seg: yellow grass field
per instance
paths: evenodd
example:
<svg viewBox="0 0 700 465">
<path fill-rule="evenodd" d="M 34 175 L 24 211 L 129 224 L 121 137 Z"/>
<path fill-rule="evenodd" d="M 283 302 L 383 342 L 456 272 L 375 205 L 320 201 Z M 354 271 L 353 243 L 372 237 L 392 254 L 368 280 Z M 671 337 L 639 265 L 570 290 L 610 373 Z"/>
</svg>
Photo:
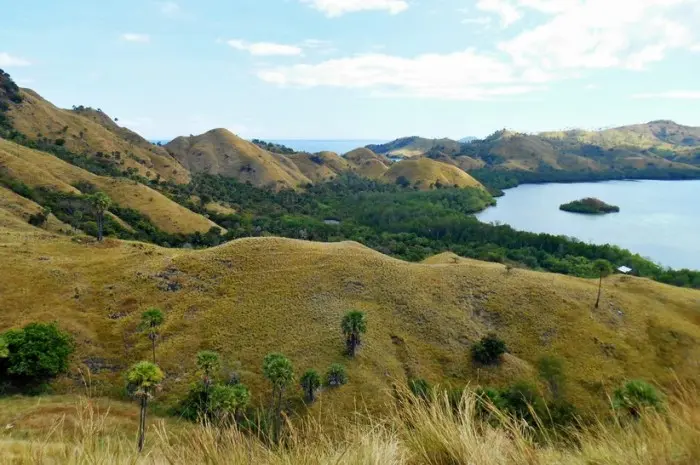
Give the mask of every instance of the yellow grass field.
<svg viewBox="0 0 700 465">
<path fill-rule="evenodd" d="M 401 262 L 351 242 L 327 244 L 274 238 L 250 238 L 202 251 L 164 249 L 140 243 L 107 240 L 103 243 L 51 235 L 41 230 L 0 230 L 0 260 L 3 264 L 0 293 L 3 297 L 0 330 L 36 321 L 54 321 L 75 336 L 78 348 L 73 360 L 73 372 L 90 367 L 97 392 L 111 395 L 122 386 L 121 371 L 149 354 L 149 341 L 136 330 L 141 312 L 152 305 L 162 308 L 167 316 L 157 354 L 167 376 L 160 399 L 170 406 L 183 395 L 194 375 L 194 355 L 201 349 L 218 350 L 227 362 L 226 375 L 235 371 L 252 390 L 257 403 L 269 395 L 260 371 L 264 355 L 277 350 L 289 356 L 299 374 L 310 367 L 323 371 L 333 362 L 346 363 L 351 383 L 341 389 L 322 394 L 324 404 L 340 412 L 351 412 L 359 399 L 372 411 L 380 410 L 397 380 L 401 385 L 409 377 L 423 377 L 434 383 L 457 385 L 505 385 L 521 379 L 536 381 L 535 362 L 548 353 L 563 359 L 568 378 L 566 393 L 576 405 L 596 412 L 607 408 L 606 396 L 625 379 L 643 378 L 667 386 L 677 377 L 683 381 L 697 380 L 700 355 L 700 292 L 666 286 L 643 279 L 615 276 L 606 280 L 601 309 L 594 309 L 597 281 L 522 270 L 505 271 L 503 266 L 442 255 L 423 264 Z M 345 358 L 339 320 L 348 309 L 360 309 L 368 314 L 369 329 L 356 361 Z M 510 351 L 499 368 L 483 368 L 471 364 L 470 345 L 490 331 L 505 339 Z M 74 392 L 80 385 L 68 377 L 57 384 L 60 392 Z"/>
</svg>

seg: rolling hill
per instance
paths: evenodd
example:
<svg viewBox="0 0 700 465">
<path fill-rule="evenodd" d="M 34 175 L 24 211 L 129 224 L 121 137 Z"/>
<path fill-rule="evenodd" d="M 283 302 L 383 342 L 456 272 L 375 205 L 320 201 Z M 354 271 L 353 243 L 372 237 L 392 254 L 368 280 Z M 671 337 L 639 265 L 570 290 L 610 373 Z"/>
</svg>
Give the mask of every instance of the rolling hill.
<svg viewBox="0 0 700 465">
<path fill-rule="evenodd" d="M 406 159 L 392 165 L 386 173 L 382 177 L 392 183 L 396 183 L 400 181 L 405 184 L 419 187 L 421 189 L 429 189 L 437 186 L 476 187 L 483 187 L 480 183 L 464 171 L 456 166 L 438 161 L 428 158 L 415 158 L 411 159 Z"/>
<path fill-rule="evenodd" d="M 56 321 L 78 341 L 71 372 L 90 367 L 93 387 L 110 393 L 122 385 L 121 370 L 149 355 L 150 341 L 137 330 L 141 311 L 150 306 L 160 307 L 167 313 L 157 357 L 168 375 L 159 398 L 171 406 L 182 396 L 195 376 L 194 354 L 204 349 L 218 350 L 260 403 L 267 399 L 268 386 L 261 373 L 262 358 L 271 351 L 288 354 L 298 373 L 311 367 L 323 370 L 333 361 L 347 365 L 350 382 L 346 387 L 321 393 L 324 407 L 342 413 L 353 412 L 358 402 L 376 412 L 391 396 L 392 383 L 404 383 L 407 377 L 423 377 L 435 383 L 458 385 L 472 383 L 499 385 L 522 379 L 537 382 L 534 367 L 540 355 L 555 354 L 562 359 L 568 376 L 567 395 L 581 408 L 607 409 L 606 394 L 622 380 L 641 377 L 667 385 L 676 378 L 698 380 L 697 364 L 700 359 L 700 292 L 670 287 L 639 278 L 615 276 L 606 280 L 602 308 L 593 309 L 598 281 L 521 270 L 505 273 L 503 266 L 440 255 L 421 264 L 398 261 L 354 243 L 320 243 L 272 238 L 247 238 L 206 250 L 163 249 L 152 245 L 108 239 L 103 244 L 77 241 L 33 228 L 14 230 L 12 225 L 0 227 L 0 261 L 4 264 L 0 290 L 3 300 L 0 328 L 16 327 L 32 321 Z M 367 312 L 369 327 L 357 360 L 347 360 L 342 353 L 341 316 L 352 307 Z M 470 360 L 470 344 L 488 332 L 495 332 L 506 341 L 510 353 L 499 368 L 476 367 Z M 83 392 L 78 376 L 58 384 L 59 391 Z M 293 389 L 287 394 L 294 398 L 302 395 Z M 27 288 L 38 298 L 27 298 Z"/>
<path fill-rule="evenodd" d="M 97 187 L 108 195 L 121 206 L 132 208 L 144 214 L 159 228 L 168 233 L 184 233 L 205 232 L 216 225 L 203 216 L 193 212 L 176 203 L 157 191 L 140 183 L 124 178 L 115 178 L 96 175 L 64 161 L 50 154 L 31 149 L 0 138 L 0 173 L 5 174 L 32 187 L 44 187 L 54 191 L 69 193 L 81 193 L 75 185 L 82 183 L 88 183 Z"/>
<path fill-rule="evenodd" d="M 287 156 L 266 151 L 254 144 L 238 137 L 226 129 L 215 129 L 201 135 L 188 137 L 179 137 L 165 145 L 165 149 L 192 173 L 203 173 L 226 176 L 235 178 L 242 182 L 249 182 L 256 187 L 268 187 L 278 190 L 284 188 L 297 188 L 301 185 L 305 185 L 311 182 Z"/>
<path fill-rule="evenodd" d="M 372 179 L 380 179 L 389 168 L 390 160 L 384 156 L 378 154 L 367 148 L 359 148 L 345 154 L 344 157 L 351 165 L 352 171 L 358 175 Z"/>
<path fill-rule="evenodd" d="M 440 152 L 450 155 L 455 154 L 460 152 L 461 146 L 460 142 L 445 138 L 441 139 L 430 139 L 415 136 L 411 137 L 401 138 L 385 144 L 371 145 L 367 146 L 367 148 L 378 154 L 393 157 L 409 158 L 422 156 L 430 152 Z"/>
<path fill-rule="evenodd" d="M 63 146 L 76 153 L 108 161 L 121 170 L 131 169 L 150 180 L 158 178 L 184 184 L 189 181 L 189 173 L 162 148 L 152 144 L 125 128 L 120 127 L 109 117 L 100 111 L 77 106 L 75 111 L 58 108 L 30 89 L 22 89 L 20 93 L 22 99 L 21 103 L 12 103 L 7 113 L 12 127 L 31 140 L 48 142 Z"/>
<path fill-rule="evenodd" d="M 327 151 L 314 154 L 300 153 L 289 155 L 289 157 L 304 175 L 314 183 L 326 181 L 334 178 L 340 174 L 352 171 L 353 168 L 349 161 L 335 153 Z"/>
</svg>

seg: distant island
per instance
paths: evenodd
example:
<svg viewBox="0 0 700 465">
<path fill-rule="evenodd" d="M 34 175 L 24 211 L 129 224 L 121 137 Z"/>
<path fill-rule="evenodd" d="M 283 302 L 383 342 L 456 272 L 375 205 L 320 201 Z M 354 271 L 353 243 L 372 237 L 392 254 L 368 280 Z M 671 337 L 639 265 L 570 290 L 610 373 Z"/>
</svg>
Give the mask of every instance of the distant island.
<svg viewBox="0 0 700 465">
<path fill-rule="evenodd" d="M 569 212 L 587 214 L 600 214 L 617 213 L 621 209 L 617 206 L 610 205 L 596 198 L 585 198 L 583 199 L 560 205 L 560 210 Z"/>
</svg>

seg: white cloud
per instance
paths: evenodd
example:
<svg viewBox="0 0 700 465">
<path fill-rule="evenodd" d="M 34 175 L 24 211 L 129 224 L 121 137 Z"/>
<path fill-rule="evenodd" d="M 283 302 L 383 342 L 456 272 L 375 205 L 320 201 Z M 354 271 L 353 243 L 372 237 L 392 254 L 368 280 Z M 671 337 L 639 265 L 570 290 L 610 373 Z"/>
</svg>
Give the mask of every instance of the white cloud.
<svg viewBox="0 0 700 465">
<path fill-rule="evenodd" d="M 522 14 L 518 8 L 509 0 L 478 0 L 476 7 L 479 10 L 485 12 L 493 13 L 499 16 L 503 27 L 508 27 L 522 18 Z"/>
<path fill-rule="evenodd" d="M 182 10 L 178 4 L 174 2 L 162 2 L 160 5 L 160 12 L 167 16 L 173 17 L 179 15 Z"/>
<path fill-rule="evenodd" d="M 499 95 L 512 95 L 530 92 L 539 88 L 547 77 L 534 75 L 519 75 L 509 65 L 489 56 L 479 55 L 473 49 L 445 55 L 431 54 L 408 59 L 382 54 L 369 54 L 348 58 L 330 60 L 314 65 L 299 65 L 261 70 L 257 75 L 264 81 L 282 86 L 315 87 L 319 86 L 364 89 L 374 89 L 375 95 L 406 96 L 470 100 L 487 98 Z"/>
<path fill-rule="evenodd" d="M 314 8 L 324 13 L 329 17 L 338 17 L 348 13 L 370 10 L 383 10 L 387 11 L 391 14 L 398 14 L 408 9 L 409 5 L 406 0 L 299 0 L 303 3 L 311 5 Z"/>
<path fill-rule="evenodd" d="M 613 68 L 640 71 L 664 59 L 674 50 L 688 50 L 700 44 L 700 35 L 693 25 L 700 24 L 700 8 L 692 9 L 695 0 L 478 0 L 477 7 L 483 12 L 494 13 L 505 26 L 523 18 L 522 24 L 533 24 L 532 19 L 537 18 L 539 22 L 497 44 L 490 50 L 471 49 L 443 54 L 426 54 L 409 57 L 395 56 L 388 53 L 368 53 L 312 63 L 263 68 L 257 73 L 260 79 L 280 86 L 349 88 L 369 90 L 372 95 L 397 95 L 430 98 L 479 99 L 528 93 L 540 90 L 548 83 L 573 78 L 584 78 L 594 71 Z M 488 22 L 476 15 L 474 23 Z M 470 14 L 470 10 L 461 9 L 461 13 Z"/>
<path fill-rule="evenodd" d="M 140 43 L 146 43 L 150 42 L 150 37 L 148 34 L 130 33 L 126 33 L 121 36 L 121 37 L 124 41 Z"/>
<path fill-rule="evenodd" d="M 492 22 L 492 18 L 485 16 L 480 16 L 478 17 L 468 17 L 461 20 L 462 25 L 463 24 L 467 24 L 485 26 L 489 26 Z"/>
<path fill-rule="evenodd" d="M 547 70 L 575 70 L 618 67 L 618 68 L 641 69 L 650 63 L 663 59 L 669 50 L 690 46 L 692 35 L 688 26 L 694 23 L 692 18 L 684 17 L 675 8 L 694 0 L 587 0 L 575 3 L 553 15 L 543 24 L 520 34 L 511 40 L 500 44 L 499 48 L 510 55 L 515 64 L 523 66 L 538 66 Z"/>
<path fill-rule="evenodd" d="M 260 56 L 295 56 L 300 55 L 304 52 L 301 47 L 294 45 L 290 45 L 266 42 L 249 43 L 242 40 L 230 40 L 225 43 L 235 49 L 249 52 L 251 55 Z"/>
<path fill-rule="evenodd" d="M 690 47 L 690 50 L 694 52 L 700 52 L 700 43 L 699 43 Z"/>
<path fill-rule="evenodd" d="M 642 93 L 633 95 L 632 98 L 637 99 L 678 99 L 687 100 L 700 99 L 700 91 L 663 91 L 665 92 L 646 93 Z"/>
<path fill-rule="evenodd" d="M 31 64 L 29 61 L 23 58 L 11 55 L 5 52 L 0 52 L 0 66 L 5 67 L 21 67 L 30 66 Z"/>
</svg>

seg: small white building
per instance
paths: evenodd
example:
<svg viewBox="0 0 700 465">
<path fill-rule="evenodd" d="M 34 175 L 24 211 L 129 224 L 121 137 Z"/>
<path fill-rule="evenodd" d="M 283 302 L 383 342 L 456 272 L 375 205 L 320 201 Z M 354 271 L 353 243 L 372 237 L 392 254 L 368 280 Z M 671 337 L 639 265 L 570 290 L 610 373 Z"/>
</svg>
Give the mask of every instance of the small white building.
<svg viewBox="0 0 700 465">
<path fill-rule="evenodd" d="M 626 266 L 619 266 L 621 267 L 617 268 L 617 271 L 623 274 L 629 274 L 632 270 L 633 269 Z"/>
</svg>

